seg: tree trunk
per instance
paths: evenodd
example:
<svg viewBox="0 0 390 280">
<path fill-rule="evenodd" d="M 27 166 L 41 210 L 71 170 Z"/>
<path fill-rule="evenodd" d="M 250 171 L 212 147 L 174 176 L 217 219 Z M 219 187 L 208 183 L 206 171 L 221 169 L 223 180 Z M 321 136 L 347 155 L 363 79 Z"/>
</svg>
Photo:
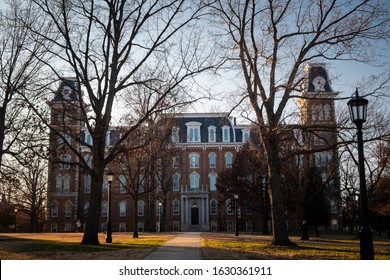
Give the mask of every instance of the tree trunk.
<svg viewBox="0 0 390 280">
<path fill-rule="evenodd" d="M 134 225 L 133 234 L 133 238 L 137 238 L 139 237 L 138 228 L 138 198 L 137 198 L 135 199 L 134 200 Z"/>
<path fill-rule="evenodd" d="M 268 144 L 269 144 L 267 151 L 268 161 L 269 183 L 269 194 L 271 210 L 272 220 L 272 224 L 273 236 L 272 245 L 287 246 L 291 246 L 295 245 L 289 238 L 288 233 L 285 214 L 284 193 L 282 189 L 281 182 L 281 165 L 279 157 L 279 148 L 277 147 L 279 143 L 275 136 L 270 136 Z"/>
<path fill-rule="evenodd" d="M 102 190 L 104 171 L 104 166 L 94 166 L 94 171 L 91 177 L 91 187 L 90 202 L 88 210 L 88 215 L 87 219 L 84 233 L 83 238 L 81 244 L 84 245 L 100 245 L 98 238 L 99 224 L 101 207 L 102 195 Z"/>
</svg>

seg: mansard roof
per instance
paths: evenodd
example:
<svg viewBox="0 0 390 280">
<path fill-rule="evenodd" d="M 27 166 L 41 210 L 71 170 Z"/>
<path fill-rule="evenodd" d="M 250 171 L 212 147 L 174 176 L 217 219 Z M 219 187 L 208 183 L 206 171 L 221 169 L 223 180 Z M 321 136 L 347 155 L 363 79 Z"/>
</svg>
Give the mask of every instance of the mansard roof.
<svg viewBox="0 0 390 280">
<path fill-rule="evenodd" d="M 62 79 L 52 101 L 65 101 L 69 102 L 73 101 L 77 101 L 79 100 L 80 92 L 81 91 L 79 83 L 78 83 L 76 78 L 62 78 Z"/>
<path fill-rule="evenodd" d="M 179 114 L 173 117 L 175 120 L 175 126 L 179 128 L 179 143 L 187 143 L 187 126 L 195 126 L 199 125 L 200 131 L 201 143 L 209 143 L 209 129 L 215 128 L 216 136 L 216 142 L 222 142 L 222 132 L 223 128 L 229 128 L 230 138 L 230 142 L 242 142 L 243 137 L 242 132 L 243 126 L 236 127 L 233 118 L 229 116 L 229 113 L 186 113 L 182 114 Z"/>
</svg>

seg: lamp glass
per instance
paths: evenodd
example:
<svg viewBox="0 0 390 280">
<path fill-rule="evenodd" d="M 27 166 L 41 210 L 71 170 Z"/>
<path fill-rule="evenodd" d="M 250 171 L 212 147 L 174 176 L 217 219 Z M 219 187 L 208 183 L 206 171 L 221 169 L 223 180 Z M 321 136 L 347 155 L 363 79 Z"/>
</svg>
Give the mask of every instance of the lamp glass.
<svg viewBox="0 0 390 280">
<path fill-rule="evenodd" d="M 366 121 L 368 100 L 357 95 L 347 102 L 349 103 L 348 104 L 351 118 L 354 123 L 363 123 Z"/>
<path fill-rule="evenodd" d="M 113 180 L 113 176 L 115 176 L 111 173 L 108 173 L 107 176 L 107 182 L 112 182 Z"/>
</svg>

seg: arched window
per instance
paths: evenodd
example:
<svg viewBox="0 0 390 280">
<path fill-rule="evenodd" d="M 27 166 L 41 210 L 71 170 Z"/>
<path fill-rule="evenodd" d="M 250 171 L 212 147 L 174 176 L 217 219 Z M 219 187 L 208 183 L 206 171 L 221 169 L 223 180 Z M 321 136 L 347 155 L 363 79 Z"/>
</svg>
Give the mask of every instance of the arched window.
<svg viewBox="0 0 390 280">
<path fill-rule="evenodd" d="M 66 203 L 66 207 L 65 216 L 68 217 L 72 217 L 72 215 L 73 203 L 71 201 L 67 201 Z"/>
<path fill-rule="evenodd" d="M 144 216 L 144 208 L 145 204 L 143 200 L 139 200 L 137 204 L 137 215 L 140 216 Z"/>
<path fill-rule="evenodd" d="M 124 175 L 120 175 L 119 177 L 120 185 L 120 193 L 126 193 L 126 177 Z"/>
<path fill-rule="evenodd" d="M 180 181 L 180 174 L 176 172 L 176 174 L 175 172 L 172 178 L 172 181 L 173 191 L 179 191 Z"/>
<path fill-rule="evenodd" d="M 51 209 L 51 217 L 58 217 L 59 209 L 59 203 L 57 201 L 53 201 Z"/>
<path fill-rule="evenodd" d="M 122 217 L 126 217 L 126 201 L 121 201 L 119 204 L 119 216 Z"/>
<path fill-rule="evenodd" d="M 174 156 L 173 159 L 173 169 L 178 169 L 179 167 L 179 157 L 178 156 Z"/>
<path fill-rule="evenodd" d="M 233 157 L 232 153 L 231 152 L 227 152 L 225 155 L 225 158 L 226 168 L 230 168 L 232 167 Z"/>
<path fill-rule="evenodd" d="M 84 178 L 84 192 L 86 193 L 90 193 L 91 191 L 91 177 L 88 173 L 88 175 L 85 175 Z"/>
<path fill-rule="evenodd" d="M 210 215 L 217 215 L 217 201 L 213 199 L 213 200 L 210 201 Z"/>
<path fill-rule="evenodd" d="M 198 153 L 191 153 L 189 156 L 190 164 L 190 168 L 199 168 L 199 159 L 200 157 Z"/>
<path fill-rule="evenodd" d="M 215 172 L 211 172 L 209 175 L 210 191 L 216 191 L 216 190 L 217 174 Z"/>
<path fill-rule="evenodd" d="M 232 203 L 233 203 L 231 199 L 227 199 L 226 202 L 226 211 L 227 215 L 233 215 L 233 207 Z"/>
<path fill-rule="evenodd" d="M 223 126 L 222 129 L 222 138 L 223 142 L 230 142 L 230 127 L 228 126 Z"/>
<path fill-rule="evenodd" d="M 210 152 L 212 153 L 209 153 L 209 167 L 212 168 L 216 168 L 216 154 L 214 152 Z"/>
<path fill-rule="evenodd" d="M 173 215 L 179 215 L 180 213 L 180 204 L 178 200 L 176 198 L 173 202 Z"/>
<path fill-rule="evenodd" d="M 65 176 L 64 174 L 63 181 L 63 192 L 65 193 L 69 193 L 70 191 L 70 177 L 67 173 Z"/>
<path fill-rule="evenodd" d="M 216 127 L 214 126 L 209 126 L 208 129 L 208 142 L 216 142 Z"/>
<path fill-rule="evenodd" d="M 186 123 L 187 129 L 187 142 L 201 142 L 200 129 L 201 123 L 197 122 L 188 122 L 190 123 Z"/>
<path fill-rule="evenodd" d="M 194 172 L 190 174 L 190 188 L 193 189 L 199 189 L 199 181 L 200 177 L 198 173 Z"/>
<path fill-rule="evenodd" d="M 57 175 L 55 179 L 56 181 L 56 192 L 62 192 L 62 190 L 63 180 L 61 175 Z"/>
</svg>

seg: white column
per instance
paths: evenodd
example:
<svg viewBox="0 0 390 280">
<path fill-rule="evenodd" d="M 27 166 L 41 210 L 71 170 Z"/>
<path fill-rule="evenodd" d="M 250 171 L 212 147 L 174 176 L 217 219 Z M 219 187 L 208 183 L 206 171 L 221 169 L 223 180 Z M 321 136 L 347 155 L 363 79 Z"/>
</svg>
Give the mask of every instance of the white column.
<svg viewBox="0 0 390 280">
<path fill-rule="evenodd" d="M 209 209 L 210 205 L 209 203 L 209 199 L 208 194 L 205 199 L 206 206 L 205 210 L 206 208 L 206 224 L 209 225 Z"/>
</svg>

